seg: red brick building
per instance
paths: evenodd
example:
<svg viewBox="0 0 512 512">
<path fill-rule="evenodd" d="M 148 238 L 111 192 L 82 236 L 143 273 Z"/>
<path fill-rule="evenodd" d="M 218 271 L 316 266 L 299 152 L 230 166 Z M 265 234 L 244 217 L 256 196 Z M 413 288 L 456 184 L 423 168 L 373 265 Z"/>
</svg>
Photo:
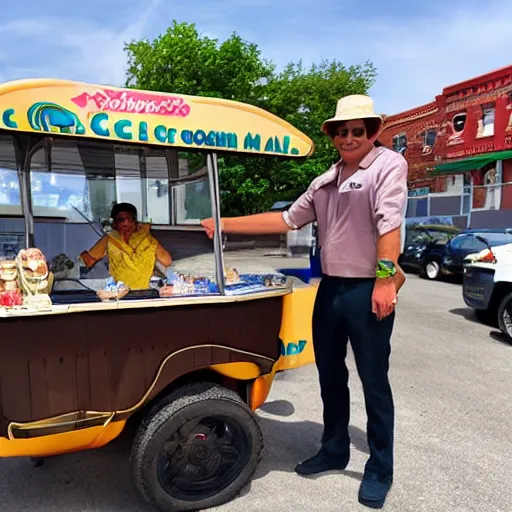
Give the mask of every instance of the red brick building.
<svg viewBox="0 0 512 512">
<path fill-rule="evenodd" d="M 465 193 L 471 197 L 469 212 L 481 210 L 512 210 L 512 65 L 445 88 L 432 102 L 408 111 L 386 117 L 385 129 L 380 139 L 384 145 L 402 153 L 409 162 L 409 187 L 411 196 L 424 194 L 428 191 L 438 196 L 445 194 Z M 512 226 L 512 216 L 506 223 Z"/>
</svg>

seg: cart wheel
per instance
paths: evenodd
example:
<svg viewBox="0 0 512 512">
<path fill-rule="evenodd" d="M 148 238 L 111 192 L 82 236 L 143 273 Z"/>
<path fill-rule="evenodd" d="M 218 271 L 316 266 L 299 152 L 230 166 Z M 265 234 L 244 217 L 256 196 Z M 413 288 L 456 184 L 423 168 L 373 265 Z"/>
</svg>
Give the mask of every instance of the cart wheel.
<svg viewBox="0 0 512 512">
<path fill-rule="evenodd" d="M 44 464 L 45 460 L 44 458 L 40 457 L 31 457 L 30 459 L 34 467 L 40 467 Z"/>
<path fill-rule="evenodd" d="M 507 337 L 507 341 L 512 344 L 512 292 L 503 298 L 499 306 L 498 311 L 498 317 L 499 327 L 502 333 Z"/>
<path fill-rule="evenodd" d="M 148 503 L 165 512 L 201 510 L 219 506 L 235 498 L 252 476 L 261 458 L 263 446 L 262 433 L 253 413 L 236 393 L 213 383 L 197 383 L 184 386 L 171 394 L 159 406 L 158 410 L 142 423 L 135 438 L 130 458 L 133 479 L 136 490 Z"/>
</svg>

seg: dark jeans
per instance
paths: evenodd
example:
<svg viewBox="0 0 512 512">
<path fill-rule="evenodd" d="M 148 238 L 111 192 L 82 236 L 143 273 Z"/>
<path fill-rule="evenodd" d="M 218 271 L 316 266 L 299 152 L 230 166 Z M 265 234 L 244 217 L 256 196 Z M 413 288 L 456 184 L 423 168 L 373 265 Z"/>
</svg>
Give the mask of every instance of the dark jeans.
<svg viewBox="0 0 512 512">
<path fill-rule="evenodd" d="M 347 343 L 350 339 L 359 376 L 363 387 L 367 417 L 367 437 L 371 455 L 365 467 L 365 476 L 384 478 L 392 476 L 393 466 L 394 404 L 388 376 L 391 337 L 395 313 L 379 321 L 372 312 L 371 301 L 374 279 L 338 278 L 324 275 L 320 283 L 313 314 L 313 341 L 324 409 L 324 432 L 322 440 L 323 449 L 330 453 L 343 456 L 349 454 L 350 442 L 348 430 L 350 410 L 350 400 L 348 384 L 348 370 L 346 366 Z"/>
</svg>

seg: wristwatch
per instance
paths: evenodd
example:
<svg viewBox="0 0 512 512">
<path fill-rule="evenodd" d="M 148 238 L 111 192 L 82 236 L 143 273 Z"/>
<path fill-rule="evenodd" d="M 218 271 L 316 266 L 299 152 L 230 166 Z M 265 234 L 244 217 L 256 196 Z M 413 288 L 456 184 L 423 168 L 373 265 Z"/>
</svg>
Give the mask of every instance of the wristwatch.
<svg viewBox="0 0 512 512">
<path fill-rule="evenodd" d="M 393 261 L 386 259 L 381 259 L 377 262 L 376 275 L 377 278 L 387 278 L 392 277 L 396 274 L 397 270 L 395 265 Z"/>
</svg>

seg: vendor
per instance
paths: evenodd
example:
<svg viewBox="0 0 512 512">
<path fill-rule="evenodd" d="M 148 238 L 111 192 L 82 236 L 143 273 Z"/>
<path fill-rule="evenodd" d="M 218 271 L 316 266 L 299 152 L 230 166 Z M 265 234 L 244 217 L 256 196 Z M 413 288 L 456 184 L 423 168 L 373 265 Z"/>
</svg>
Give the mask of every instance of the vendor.
<svg viewBox="0 0 512 512">
<path fill-rule="evenodd" d="M 109 272 L 116 282 L 122 282 L 132 290 L 149 288 L 151 278 L 153 274 L 156 260 L 165 267 L 170 267 L 172 260 L 171 256 L 150 233 L 150 226 L 146 224 L 138 224 L 137 219 L 137 210 L 135 206 L 129 203 L 118 203 L 113 206 L 111 213 L 113 231 L 100 239 L 89 251 L 85 251 L 80 254 L 81 261 L 87 268 L 91 268 L 99 261 L 108 255 L 109 262 Z"/>
</svg>

